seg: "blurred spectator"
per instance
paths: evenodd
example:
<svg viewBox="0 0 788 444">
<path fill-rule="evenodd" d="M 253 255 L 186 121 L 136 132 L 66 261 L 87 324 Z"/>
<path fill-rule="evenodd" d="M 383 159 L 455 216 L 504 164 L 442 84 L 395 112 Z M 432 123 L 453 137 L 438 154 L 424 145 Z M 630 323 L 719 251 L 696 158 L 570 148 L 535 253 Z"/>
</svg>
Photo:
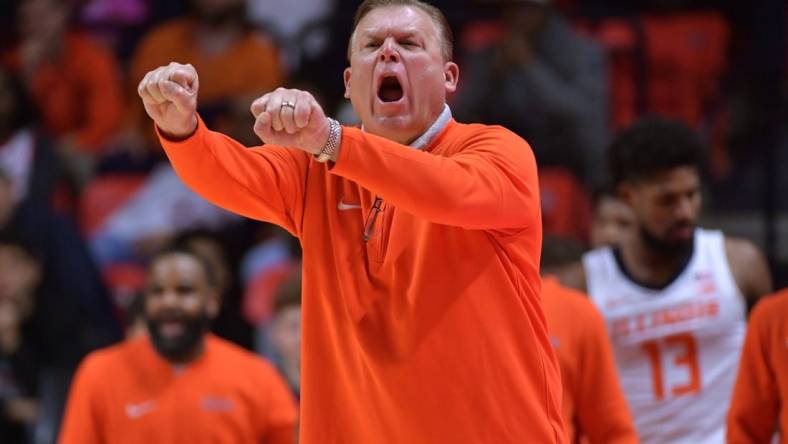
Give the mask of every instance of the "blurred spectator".
<svg viewBox="0 0 788 444">
<path fill-rule="evenodd" d="M 229 255 L 228 247 L 225 241 L 217 231 L 205 229 L 193 229 L 179 234 L 173 243 L 179 247 L 190 250 L 204 258 L 212 268 L 216 278 L 220 299 L 220 309 L 216 319 L 212 322 L 212 331 L 219 336 L 248 349 L 252 349 L 253 343 L 253 331 L 251 326 L 242 315 L 241 308 L 242 292 L 235 266 Z"/>
<path fill-rule="evenodd" d="M 293 251 L 293 237 L 281 228 L 267 224 L 260 224 L 256 232 L 257 243 L 246 252 L 241 262 L 240 271 L 245 287 L 243 306 L 244 317 L 252 324 L 259 327 L 268 325 L 271 319 L 275 297 L 277 290 L 293 271 L 297 264 L 297 258 L 301 256 L 298 251 Z M 262 354 L 267 354 L 267 349 L 257 349 Z"/>
<path fill-rule="evenodd" d="M 80 10 L 79 17 L 79 22 L 88 29 L 90 33 L 109 47 L 113 48 L 121 62 L 125 62 L 130 56 L 132 49 L 144 26 L 150 22 L 152 18 L 154 6 L 152 0 L 83 0 L 83 6 Z"/>
<path fill-rule="evenodd" d="M 619 245 L 620 240 L 625 234 L 634 224 L 634 216 L 630 207 L 623 201 L 616 196 L 613 191 L 607 188 L 601 188 L 595 193 L 593 204 L 593 211 L 590 232 L 590 239 L 592 248 L 607 246 L 615 247 Z"/>
<path fill-rule="evenodd" d="M 136 98 L 136 88 L 146 72 L 174 61 L 193 64 L 200 73 L 200 115 L 214 128 L 255 144 L 259 141 L 250 130 L 252 120 L 248 110 L 252 99 L 281 85 L 284 79 L 277 48 L 271 39 L 250 27 L 245 20 L 246 0 L 191 0 L 192 10 L 187 17 L 174 19 L 156 27 L 140 42 L 131 64 L 130 80 L 133 93 Z M 140 123 L 145 128 L 150 128 L 148 120 L 141 120 L 144 115 L 139 100 L 134 100 L 134 118 L 141 118 Z"/>
<path fill-rule="evenodd" d="M 19 8 L 18 23 L 20 38 L 19 45 L 11 56 L 11 63 L 21 72 L 39 110 L 44 127 L 60 138 L 59 145 L 70 165 L 84 178 L 90 175 L 92 158 L 101 152 L 110 138 L 118 128 L 122 114 L 123 106 L 121 75 L 113 55 L 87 35 L 71 27 L 73 7 L 71 2 L 54 0 L 23 0 Z"/>
<path fill-rule="evenodd" d="M 195 194 L 184 185 L 169 165 L 161 164 L 151 173 L 144 184 L 119 208 L 113 212 L 93 235 L 90 242 L 93 255 L 102 268 L 113 263 L 142 261 L 171 242 L 178 232 L 198 227 L 219 228 L 239 218 L 209 203 Z"/>
<path fill-rule="evenodd" d="M 254 355 L 208 333 L 208 326 L 219 310 L 219 297 L 212 269 L 202 258 L 187 250 L 173 249 L 157 255 L 149 267 L 149 282 L 145 293 L 144 310 L 149 334 L 130 339 L 119 345 L 90 355 L 81 365 L 70 393 L 67 411 L 60 439 L 61 444 L 148 442 L 154 437 L 156 442 L 221 443 L 252 442 L 272 444 L 290 444 L 295 440 L 296 407 L 284 382 L 273 367 Z"/>
<path fill-rule="evenodd" d="M 283 48 L 282 54 L 284 61 L 290 72 L 295 71 L 300 65 L 302 53 L 306 53 L 313 58 L 330 44 L 328 37 L 331 32 L 328 28 L 330 15 L 335 9 L 335 0 L 248 0 L 248 14 L 251 21 L 273 33 Z"/>
<path fill-rule="evenodd" d="M 647 111 L 668 117 L 679 119 L 696 128 L 701 125 L 709 112 L 720 106 L 720 85 L 726 68 L 730 28 L 724 17 L 717 11 L 684 12 L 665 8 L 662 14 L 647 14 L 641 19 L 645 41 L 647 76 Z"/>
<path fill-rule="evenodd" d="M 47 359 L 64 366 L 75 365 L 84 354 L 96 348 L 107 345 L 120 338 L 120 331 L 112 307 L 99 275 L 74 225 L 66 218 L 55 214 L 45 207 L 33 202 L 14 203 L 11 180 L 0 170 L 0 234 L 17 238 L 36 254 L 40 261 L 42 269 L 41 297 L 39 303 L 41 310 L 41 327 L 39 331 L 51 352 Z"/>
<path fill-rule="evenodd" d="M 42 360 L 41 353 L 46 351 L 38 335 L 36 315 L 40 313 L 36 308 L 41 279 L 41 270 L 40 265 L 30 250 L 16 240 L 9 238 L 0 238 L 0 436 L 4 444 L 21 444 L 32 442 L 33 429 L 38 417 L 38 389 Z"/>
<path fill-rule="evenodd" d="M 292 271 L 289 277 L 278 289 L 275 297 L 269 335 L 272 352 L 272 359 L 286 379 L 296 398 L 300 398 L 300 357 L 301 335 L 301 279 L 300 266 Z"/>
<path fill-rule="evenodd" d="M 539 189 L 541 202 L 543 233 L 551 235 L 573 238 L 587 242 L 591 215 L 591 203 L 587 192 L 574 174 L 565 168 L 557 167 L 545 167 L 539 169 Z"/>
<path fill-rule="evenodd" d="M 17 203 L 27 199 L 39 204 L 61 208 L 71 205 L 76 198 L 72 192 L 54 142 L 42 132 L 36 122 L 32 103 L 20 79 L 10 71 L 0 67 L 0 166 L 8 175 L 12 183 L 13 199 Z"/>
<path fill-rule="evenodd" d="M 492 0 L 484 3 L 502 6 L 501 16 L 505 28 L 502 38 L 490 47 L 466 55 L 463 68 L 463 83 L 455 98 L 453 109 L 461 120 L 500 124 L 512 130 L 527 140 L 534 150 L 540 165 L 559 165 L 571 167 L 573 171 L 588 182 L 597 182 L 603 177 L 603 148 L 608 140 L 607 99 L 607 85 L 604 53 L 596 43 L 576 33 L 553 6 L 551 0 Z"/>
</svg>

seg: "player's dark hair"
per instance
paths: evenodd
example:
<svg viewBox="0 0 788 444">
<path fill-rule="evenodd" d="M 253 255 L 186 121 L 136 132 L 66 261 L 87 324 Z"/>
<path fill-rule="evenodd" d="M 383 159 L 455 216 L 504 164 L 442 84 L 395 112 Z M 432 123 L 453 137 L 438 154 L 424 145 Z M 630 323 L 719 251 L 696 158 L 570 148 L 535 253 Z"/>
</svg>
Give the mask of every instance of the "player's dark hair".
<svg viewBox="0 0 788 444">
<path fill-rule="evenodd" d="M 635 182 L 649 179 L 656 173 L 678 167 L 693 167 L 700 170 L 704 156 L 704 149 L 694 131 L 681 122 L 657 117 L 650 117 L 641 120 L 619 133 L 609 149 L 608 158 L 612 182 L 616 186 L 624 182 Z"/>
</svg>

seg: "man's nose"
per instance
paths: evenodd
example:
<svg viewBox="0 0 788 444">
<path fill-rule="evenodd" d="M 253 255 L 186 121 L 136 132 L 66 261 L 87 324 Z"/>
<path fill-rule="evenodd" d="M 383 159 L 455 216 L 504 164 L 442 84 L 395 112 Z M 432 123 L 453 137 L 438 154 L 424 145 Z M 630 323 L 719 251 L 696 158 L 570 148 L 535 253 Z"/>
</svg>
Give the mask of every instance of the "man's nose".
<svg viewBox="0 0 788 444">
<path fill-rule="evenodd" d="M 178 297 L 177 292 L 173 291 L 164 291 L 161 295 L 160 302 L 163 307 L 173 307 L 178 305 Z"/>
<path fill-rule="evenodd" d="M 691 198 L 688 197 L 684 197 L 679 200 L 674 210 L 674 216 L 681 219 L 689 219 L 692 217 L 693 209 L 693 202 Z"/>
<path fill-rule="evenodd" d="M 381 46 L 379 56 L 381 62 L 400 62 L 400 55 L 396 46 L 396 41 L 392 38 L 387 38 Z"/>
</svg>

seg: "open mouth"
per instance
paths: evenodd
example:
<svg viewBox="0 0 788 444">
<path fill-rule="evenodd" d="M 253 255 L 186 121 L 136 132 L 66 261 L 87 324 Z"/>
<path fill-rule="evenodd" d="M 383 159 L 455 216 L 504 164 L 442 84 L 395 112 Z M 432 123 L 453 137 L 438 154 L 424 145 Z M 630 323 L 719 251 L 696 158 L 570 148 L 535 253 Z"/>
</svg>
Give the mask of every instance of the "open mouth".
<svg viewBox="0 0 788 444">
<path fill-rule="evenodd" d="M 403 96 L 403 89 L 398 79 L 394 76 L 388 76 L 383 78 L 380 84 L 378 92 L 378 97 L 381 101 L 386 103 L 399 101 Z"/>
<path fill-rule="evenodd" d="M 162 336 L 170 338 L 179 336 L 183 334 L 186 329 L 184 323 L 180 321 L 172 320 L 163 321 L 158 323 L 158 330 Z"/>
</svg>

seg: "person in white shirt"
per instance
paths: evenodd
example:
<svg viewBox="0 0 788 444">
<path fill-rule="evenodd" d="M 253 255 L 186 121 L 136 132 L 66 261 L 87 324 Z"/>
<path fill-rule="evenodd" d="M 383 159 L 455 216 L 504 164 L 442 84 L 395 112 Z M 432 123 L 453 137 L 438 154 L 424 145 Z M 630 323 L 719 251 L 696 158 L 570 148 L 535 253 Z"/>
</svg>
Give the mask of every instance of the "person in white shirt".
<svg viewBox="0 0 788 444">
<path fill-rule="evenodd" d="M 605 317 L 611 337 L 622 386 L 633 414 L 641 442 L 683 444 L 724 443 L 726 416 L 746 327 L 746 312 L 759 297 L 770 292 L 772 285 L 767 264 L 759 250 L 749 241 L 728 237 L 719 231 L 702 229 L 696 226 L 701 209 L 701 187 L 700 170 L 703 148 L 692 130 L 677 122 L 655 118 L 640 121 L 620 134 L 609 149 L 610 169 L 617 194 L 632 210 L 635 224 L 622 235 L 617 247 L 601 247 L 586 253 L 582 261 L 562 276 L 566 284 L 586 291 Z"/>
</svg>

